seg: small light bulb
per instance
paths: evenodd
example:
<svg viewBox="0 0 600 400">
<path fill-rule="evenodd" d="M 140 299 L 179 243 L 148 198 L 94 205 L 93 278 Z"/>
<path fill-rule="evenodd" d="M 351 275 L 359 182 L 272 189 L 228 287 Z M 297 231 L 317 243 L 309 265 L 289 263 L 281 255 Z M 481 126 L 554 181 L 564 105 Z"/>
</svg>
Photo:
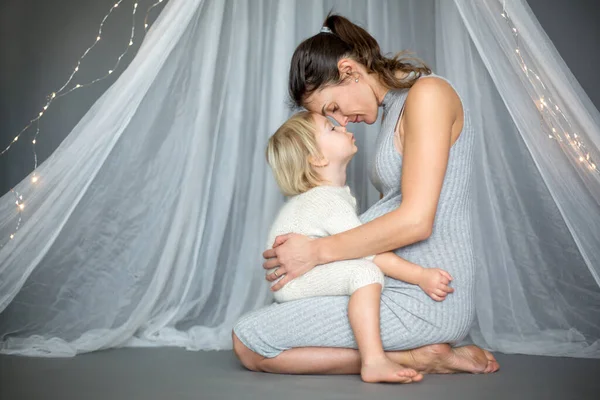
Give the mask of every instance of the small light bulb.
<svg viewBox="0 0 600 400">
<path fill-rule="evenodd" d="M 584 160 L 584 159 L 581 155 L 579 158 L 580 163 L 581 162 L 585 161 Z"/>
<path fill-rule="evenodd" d="M 520 52 L 519 49 L 514 50 L 517 52 L 515 53 L 519 53 Z"/>
<path fill-rule="evenodd" d="M 117 2 L 114 6 L 114 7 L 118 7 L 119 4 Z"/>
<path fill-rule="evenodd" d="M 130 41 L 129 46 L 133 45 L 133 41 Z"/>
<path fill-rule="evenodd" d="M 148 24 L 145 24 L 145 28 L 149 27 L 148 26 Z"/>
<path fill-rule="evenodd" d="M 575 132 L 574 134 L 574 138 L 578 138 L 578 136 Z"/>
<path fill-rule="evenodd" d="M 80 88 L 81 86 L 82 85 L 78 84 L 77 83 L 76 88 Z"/>
<path fill-rule="evenodd" d="M 31 183 L 36 183 L 38 181 L 38 177 L 37 176 L 33 176 L 31 180 L 33 182 Z"/>
<path fill-rule="evenodd" d="M 97 41 L 100 41 L 101 39 L 101 38 L 99 35 L 97 38 Z"/>
<path fill-rule="evenodd" d="M 134 6 L 134 8 L 137 8 L 138 7 L 138 3 L 135 3 Z"/>
<path fill-rule="evenodd" d="M 35 139 L 31 142 L 34 144 L 36 144 L 36 139 Z"/>
<path fill-rule="evenodd" d="M 552 135 L 548 135 L 549 138 L 553 138 L 553 136 Z"/>
<path fill-rule="evenodd" d="M 24 204 L 19 204 L 19 209 L 22 210 L 26 207 L 25 206 Z"/>
<path fill-rule="evenodd" d="M 500 15 L 505 18 L 507 16 L 503 13 Z"/>
<path fill-rule="evenodd" d="M 113 74 L 111 73 L 114 71 L 110 70 L 108 72 L 109 74 Z"/>
<path fill-rule="evenodd" d="M 552 132 L 556 133 L 556 129 L 554 128 L 552 128 Z"/>
<path fill-rule="evenodd" d="M 45 107 L 44 105 L 44 110 L 47 110 L 48 106 L 47 104 Z"/>
<path fill-rule="evenodd" d="M 52 98 L 55 98 L 56 97 L 56 93 L 52 93 Z"/>
<path fill-rule="evenodd" d="M 43 114 L 43 112 L 40 112 L 39 114 L 40 118 Z"/>
<path fill-rule="evenodd" d="M 592 163 L 591 166 L 593 170 L 596 170 L 596 165 Z"/>
<path fill-rule="evenodd" d="M 10 237 L 11 240 L 14 239 L 14 234 L 11 234 Z"/>
<path fill-rule="evenodd" d="M 14 138 L 13 142 L 16 142 L 17 141 L 19 137 L 18 136 Z"/>
<path fill-rule="evenodd" d="M 514 27 L 513 30 L 516 34 L 517 30 L 516 27 L 515 29 Z"/>
<path fill-rule="evenodd" d="M 75 70 L 76 73 L 78 71 L 78 67 L 76 67 Z"/>
</svg>

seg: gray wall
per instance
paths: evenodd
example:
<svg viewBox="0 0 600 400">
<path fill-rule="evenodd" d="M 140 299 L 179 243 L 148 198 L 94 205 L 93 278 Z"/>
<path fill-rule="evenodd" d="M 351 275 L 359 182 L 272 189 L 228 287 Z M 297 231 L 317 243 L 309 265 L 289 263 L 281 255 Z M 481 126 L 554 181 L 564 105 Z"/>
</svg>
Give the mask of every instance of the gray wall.
<svg viewBox="0 0 600 400">
<path fill-rule="evenodd" d="M 526 0 L 542 26 L 575 76 L 597 108 L 600 109 L 600 0 Z"/>
<path fill-rule="evenodd" d="M 75 66 L 76 61 L 86 48 L 94 42 L 96 35 L 94 31 L 116 0 L 3 0 L 0 5 L 0 150 L 4 148 L 12 139 L 43 106 L 45 97 L 57 89 L 68 77 Z M 597 68 L 600 64 L 600 25 L 597 21 L 600 14 L 597 7 L 598 0 L 527 0 L 540 22 L 579 81 L 597 107 L 600 108 L 600 81 L 597 77 Z M 93 103 L 120 74 L 122 67 L 108 79 L 57 101 L 42 120 L 37 148 L 40 161 L 48 157 Z M 131 20 L 131 2 L 127 0 L 107 22 L 102 40 L 80 69 L 80 82 L 85 82 L 112 68 L 112 63 L 127 45 Z M 0 193 L 5 193 L 33 169 L 31 137 L 36 130 L 31 130 L 6 154 L 0 157 Z M 137 28 L 141 34 L 146 9 L 154 0 L 139 0 Z M 140 42 L 139 36 L 131 50 L 135 52 Z M 132 57 L 124 57 L 122 66 L 126 66 Z"/>
</svg>

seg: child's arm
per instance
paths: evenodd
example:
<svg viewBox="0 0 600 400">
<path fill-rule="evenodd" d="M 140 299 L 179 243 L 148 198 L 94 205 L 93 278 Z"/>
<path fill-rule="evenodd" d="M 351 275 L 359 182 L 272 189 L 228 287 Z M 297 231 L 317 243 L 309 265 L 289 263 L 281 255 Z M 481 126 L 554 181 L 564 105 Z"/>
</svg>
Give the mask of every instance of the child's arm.
<svg viewBox="0 0 600 400">
<path fill-rule="evenodd" d="M 387 276 L 412 284 L 417 285 L 428 295 L 435 301 L 443 301 L 448 293 L 454 292 L 454 289 L 448 286 L 453 279 L 449 273 L 443 270 L 436 268 L 426 268 L 410 262 L 402 258 L 391 252 L 386 252 L 376 256 L 373 261 L 381 270 Z"/>
<path fill-rule="evenodd" d="M 448 293 L 452 293 L 454 289 L 448 286 L 452 278 L 447 272 L 436 268 L 424 268 L 401 258 L 394 253 L 390 252 L 386 252 L 375 256 L 373 261 L 381 270 L 385 275 L 408 283 L 417 285 L 428 295 L 433 299 L 437 301 L 443 301 Z M 339 196 L 331 196 L 326 198 L 321 199 L 323 209 L 327 211 L 328 216 L 324 219 L 323 224 L 329 235 L 332 235 L 349 230 L 361 225 L 353 204 L 348 201 L 349 200 Z M 372 256 L 366 258 L 371 259 Z"/>
</svg>

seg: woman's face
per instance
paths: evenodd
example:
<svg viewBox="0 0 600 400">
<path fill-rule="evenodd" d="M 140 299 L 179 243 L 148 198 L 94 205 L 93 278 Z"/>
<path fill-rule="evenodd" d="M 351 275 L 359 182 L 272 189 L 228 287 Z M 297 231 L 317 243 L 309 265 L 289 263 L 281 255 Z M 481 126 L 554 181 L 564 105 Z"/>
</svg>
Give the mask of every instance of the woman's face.
<svg viewBox="0 0 600 400">
<path fill-rule="evenodd" d="M 365 79 L 361 79 L 361 75 L 356 74 L 349 76 L 345 80 L 338 84 L 325 87 L 317 90 L 308 97 L 304 105 L 311 112 L 334 118 L 340 125 L 345 126 L 350 122 L 355 123 L 364 122 L 368 124 L 372 124 L 377 121 L 378 111 L 378 103 L 373 90 Z"/>
</svg>

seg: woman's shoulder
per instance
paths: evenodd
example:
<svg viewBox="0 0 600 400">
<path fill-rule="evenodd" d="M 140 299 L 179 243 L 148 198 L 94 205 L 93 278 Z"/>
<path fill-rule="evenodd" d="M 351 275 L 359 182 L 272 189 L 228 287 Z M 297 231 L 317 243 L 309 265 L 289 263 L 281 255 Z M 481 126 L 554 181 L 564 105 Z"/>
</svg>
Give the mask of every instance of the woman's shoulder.
<svg viewBox="0 0 600 400">
<path fill-rule="evenodd" d="M 417 94 L 421 96 L 426 95 L 430 96 L 441 95 L 458 95 L 452 83 L 448 79 L 438 75 L 431 74 L 429 75 L 424 75 L 417 79 L 413 85 L 409 90 L 409 96 Z"/>
<path fill-rule="evenodd" d="M 462 100 L 452 84 L 448 79 L 442 77 L 433 74 L 420 77 L 409 90 L 406 99 L 406 106 L 408 109 L 412 105 L 419 107 L 426 106 L 429 108 L 435 105 L 436 108 L 441 107 L 459 110 L 461 107 Z"/>
</svg>

